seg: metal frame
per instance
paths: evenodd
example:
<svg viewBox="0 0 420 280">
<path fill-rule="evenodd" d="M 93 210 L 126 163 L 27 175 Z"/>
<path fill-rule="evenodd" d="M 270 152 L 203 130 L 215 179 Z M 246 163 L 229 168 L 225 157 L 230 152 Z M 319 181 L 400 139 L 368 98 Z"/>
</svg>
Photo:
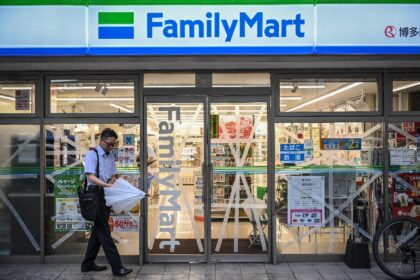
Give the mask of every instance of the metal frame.
<svg viewBox="0 0 420 280">
<path fill-rule="evenodd" d="M 289 70 L 282 75 L 279 71 L 273 77 L 272 82 L 273 96 L 275 104 L 275 123 L 295 122 L 316 123 L 341 122 L 375 122 L 383 124 L 382 132 L 383 134 L 383 162 L 384 166 L 383 175 L 383 183 L 384 193 L 383 202 L 385 206 L 385 217 L 388 217 L 390 213 L 389 205 L 390 201 L 388 180 L 389 176 L 389 166 L 390 162 L 389 155 L 388 139 L 389 133 L 389 124 L 393 122 L 412 121 L 418 121 L 420 112 L 416 111 L 412 112 L 405 112 L 393 111 L 392 104 L 392 92 L 393 88 L 392 83 L 393 79 L 420 79 L 420 72 L 413 70 L 406 71 L 397 69 L 389 71 L 378 70 L 362 71 L 370 77 L 376 77 L 378 82 L 378 112 L 362 112 L 355 116 L 350 113 L 338 113 L 330 112 L 325 114 L 313 112 L 302 112 L 292 113 L 280 112 L 279 107 L 279 85 L 282 77 L 293 78 L 299 77 L 308 78 L 319 77 L 331 78 L 340 77 L 344 78 L 361 77 L 362 74 L 353 75 L 353 70 L 339 71 L 339 74 L 332 74 L 329 70 L 322 74 L 313 75 L 306 70 L 297 72 L 299 74 L 291 74 Z M 288 261 L 300 261 L 304 259 L 313 259 L 314 255 L 306 255 L 303 257 L 299 255 L 279 254 L 276 252 L 273 253 L 274 258 L 273 263 L 277 263 L 277 260 Z M 336 259 L 336 256 L 343 256 L 341 255 L 315 255 L 315 259 L 319 260 L 332 261 Z M 273 242 L 278 243 L 274 240 Z"/>
<path fill-rule="evenodd" d="M 45 138 L 45 127 L 49 125 L 74 124 L 116 124 L 118 123 L 135 124 L 139 125 L 141 130 L 141 124 L 138 117 L 133 117 L 131 118 L 120 118 L 116 119 L 106 118 L 49 118 L 41 119 L 42 124 L 41 137 L 41 171 L 42 176 L 41 179 L 41 199 L 43 203 L 41 209 L 41 214 L 42 226 L 41 230 L 42 234 L 41 239 L 41 263 L 67 263 L 71 262 L 78 263 L 82 261 L 83 256 L 65 255 L 45 255 L 45 246 L 46 242 L 45 237 L 45 228 L 44 224 L 45 218 L 45 208 L 44 206 L 46 194 L 45 165 L 45 149 L 46 145 Z M 139 256 L 120 256 L 125 263 L 136 264 L 140 264 L 141 252 L 139 248 Z M 105 256 L 98 255 L 98 261 L 106 262 Z M 140 235 L 142 222 L 139 216 L 139 233 Z"/>
<path fill-rule="evenodd" d="M 143 206 L 142 211 L 144 223 L 142 246 L 143 246 L 144 262 L 151 262 L 207 262 L 206 251 L 201 254 L 193 254 L 189 255 L 181 254 L 168 255 L 160 254 L 154 254 L 150 255 L 148 251 L 148 206 L 147 200 L 143 200 Z M 152 94 L 152 96 L 145 96 L 143 104 L 144 120 L 147 120 L 147 105 L 151 103 L 202 103 L 204 110 L 204 117 L 206 118 L 205 106 L 206 102 L 204 96 L 178 96 L 181 94 L 165 95 L 160 95 Z M 147 121 L 145 121 L 144 126 L 142 154 L 143 163 L 147 161 Z M 143 188 L 146 188 L 147 184 L 147 169 L 143 164 L 142 173 Z M 206 241 L 207 230 L 205 225 L 204 231 L 205 235 L 204 238 Z M 207 130 L 204 126 L 206 122 L 204 120 L 203 127 L 206 135 Z M 203 143 L 206 137 L 204 136 Z M 154 87 L 152 91 L 156 90 Z M 204 192 L 202 196 L 205 196 Z M 146 95 L 146 88 L 145 93 Z"/>
<path fill-rule="evenodd" d="M 394 111 L 392 106 L 393 104 L 393 81 L 396 80 L 407 80 L 414 79 L 418 81 L 420 81 L 420 72 L 416 73 L 394 72 L 386 72 L 385 74 L 386 78 L 384 81 L 385 85 L 384 86 L 384 92 L 387 108 L 386 108 L 388 113 L 390 117 L 399 116 L 405 116 L 409 117 L 414 116 L 418 116 L 420 115 L 420 111 Z"/>
<path fill-rule="evenodd" d="M 269 150 L 275 151 L 274 136 L 275 122 L 341 122 L 345 121 L 366 122 L 380 122 L 384 124 L 384 182 L 388 180 L 389 148 L 388 150 L 388 123 L 406 121 L 418 121 L 420 112 L 392 112 L 392 78 L 420 78 L 420 64 L 417 56 L 344 56 L 319 56 L 315 57 L 277 56 L 199 57 L 138 57 L 116 58 L 112 57 L 40 58 L 0 58 L 0 81 L 35 81 L 35 114 L 0 114 L 0 124 L 20 125 L 18 124 L 39 125 L 41 144 L 41 175 L 40 191 L 41 214 L 40 229 L 41 251 L 40 255 L 21 256 L 0 256 L 0 262 L 15 263 L 27 262 L 36 263 L 53 263 L 57 261 L 68 262 L 80 262 L 80 257 L 49 255 L 45 256 L 44 200 L 45 190 L 45 139 L 44 135 L 45 125 L 51 124 L 80 123 L 119 123 L 123 122 L 140 124 L 141 134 L 143 139 L 142 162 L 146 160 L 145 156 L 147 140 L 146 96 L 149 101 L 155 97 L 171 96 L 177 99 L 183 96 L 200 96 L 206 100 L 207 112 L 210 112 L 208 97 L 219 96 L 255 96 L 256 91 L 270 99 L 271 110 L 267 111 L 269 140 Z M 355 117 L 351 114 L 330 113 L 320 114 L 315 112 L 281 113 L 278 107 L 279 101 L 279 84 L 282 77 L 302 77 L 311 78 L 318 76 L 325 78 L 334 77 L 341 78 L 375 76 L 378 82 L 378 112 L 366 112 Z M 134 78 L 135 84 L 135 103 L 138 109 L 133 114 L 58 114 L 49 112 L 50 98 L 49 79 L 59 78 L 100 79 L 128 78 L 124 74 Z M 271 72 L 271 88 L 250 88 L 246 87 L 228 88 L 143 88 L 143 73 L 138 70 L 147 70 L 164 73 L 211 73 L 217 70 L 224 73 L 241 72 Z M 279 260 L 303 261 L 312 260 L 330 261 L 339 259 L 343 255 L 277 255 L 276 245 L 275 214 L 271 220 L 272 225 L 269 229 L 271 234 L 271 260 L 274 264 Z M 146 248 L 142 242 L 147 242 L 147 223 L 143 222 L 147 214 L 147 205 L 142 202 L 139 236 L 140 240 L 139 256 L 122 256 L 124 260 L 142 263 L 155 260 L 146 254 Z M 274 152 L 269 152 L 268 184 L 274 185 Z M 220 258 L 230 261 L 252 261 L 237 255 L 225 255 Z M 147 169 L 142 166 L 143 186 Z M 274 187 L 273 191 L 270 206 L 274 210 Z M 158 260 L 171 261 L 165 256 L 157 256 Z M 388 206 L 389 196 L 385 194 L 384 203 Z M 35 69 L 49 72 L 23 72 Z M 205 127 L 209 127 L 209 120 L 206 116 Z M 384 183 L 384 189 L 388 192 L 388 185 Z M 96 71 L 101 68 L 112 71 Z M 121 69 L 127 69 L 122 76 Z M 199 72 L 195 69 L 208 69 Z M 385 208 L 386 213 L 391 209 Z"/>
<path fill-rule="evenodd" d="M 103 117 L 107 118 L 112 117 L 118 118 L 138 116 L 140 115 L 140 108 L 139 104 L 140 96 L 140 81 L 139 76 L 134 74 L 122 75 L 119 73 L 109 73 L 101 75 L 96 74 L 84 75 L 62 75 L 44 75 L 45 91 L 44 97 L 45 107 L 45 118 L 82 118 Z M 135 108 L 133 113 L 53 113 L 50 111 L 51 105 L 51 95 L 50 86 L 51 80 L 55 79 L 61 80 L 64 79 L 76 79 L 80 81 L 89 80 L 133 80 L 134 84 L 134 104 L 136 104 Z"/>
<path fill-rule="evenodd" d="M 205 222 L 204 227 L 205 236 L 204 237 L 204 255 L 162 255 L 160 254 L 150 255 L 145 251 L 145 262 L 214 262 L 225 261 L 229 262 L 244 261 L 259 261 L 268 262 L 272 257 L 272 250 L 273 246 L 270 242 L 272 239 L 272 221 L 269 219 L 268 247 L 267 254 L 246 255 L 242 254 L 235 255 L 223 254 L 212 254 L 211 249 L 211 211 L 210 207 L 211 195 L 211 175 L 209 171 L 211 167 L 210 148 L 210 136 L 208 132 L 210 127 L 210 104 L 215 103 L 232 103 L 267 102 L 267 130 L 270 131 L 269 127 L 273 124 L 270 121 L 271 112 L 270 101 L 270 88 L 208 88 L 203 89 L 191 88 L 160 89 L 156 88 L 144 89 L 145 96 L 143 106 L 144 114 L 142 119 L 147 120 L 146 110 L 149 103 L 181 103 L 198 102 L 203 104 L 204 108 L 204 130 L 205 132 L 203 141 L 207 147 L 204 150 L 203 173 L 204 184 L 203 193 Z M 147 126 L 144 130 L 143 159 L 144 163 L 146 159 L 145 150 L 147 146 Z M 146 250 L 147 246 L 147 223 L 145 223 L 144 230 L 144 238 L 142 244 Z M 147 220 L 147 201 L 145 201 L 142 213 L 144 213 L 145 220 Z M 146 170 L 141 170 L 144 172 L 143 177 L 143 186 L 145 186 Z M 272 212 L 270 200 L 267 206 L 270 214 Z M 267 179 L 269 184 L 269 172 L 267 172 Z M 245 94 L 238 94 L 238 92 L 242 92 L 245 89 Z M 267 144 L 271 141 L 267 140 Z M 268 158 L 267 163 L 270 164 Z M 266 146 L 270 149 L 269 145 Z"/>
<path fill-rule="evenodd" d="M 273 220 L 269 217 L 273 217 L 273 210 L 274 196 L 268 195 L 267 209 L 268 219 L 268 230 L 267 253 L 263 254 L 248 255 L 244 254 L 215 254 L 211 252 L 211 213 L 210 211 L 212 187 L 211 179 L 209 178 L 209 182 L 207 189 L 208 193 L 207 198 L 207 204 L 209 208 L 207 214 L 209 230 L 208 231 L 207 241 L 210 243 L 209 247 L 208 256 L 210 262 L 251 262 L 249 261 L 258 262 L 270 262 L 273 258 L 272 252 L 275 245 L 273 243 L 274 238 L 273 231 Z M 274 174 L 270 173 L 270 170 L 274 170 L 270 157 L 273 153 L 270 139 L 270 127 L 272 126 L 271 119 L 272 112 L 270 104 L 271 98 L 263 93 L 270 89 L 264 88 L 259 88 L 260 92 L 254 90 L 252 97 L 240 97 L 224 95 L 222 96 L 209 96 L 208 101 L 208 106 L 215 103 L 243 103 L 262 102 L 267 104 L 267 153 L 267 190 L 269 194 L 274 193 L 274 188 L 270 187 L 270 183 L 273 179 Z M 211 163 L 210 150 L 210 136 L 207 132 L 208 138 L 208 143 L 207 147 L 208 157 L 208 166 L 210 167 Z M 242 89 L 235 88 L 236 92 L 240 92 Z M 210 123 L 206 130 L 208 132 L 210 128 Z M 210 172 L 207 172 L 210 177 Z M 209 114 L 211 111 L 209 107 Z"/>
<path fill-rule="evenodd" d="M 0 119 L 7 118 L 25 119 L 30 118 L 38 118 L 43 116 L 44 104 L 43 99 L 44 87 L 43 80 L 41 75 L 37 73 L 33 74 L 29 74 L 21 75 L 16 74 L 10 75 L 0 75 L 0 83 L 3 81 L 11 82 L 9 81 L 18 82 L 29 82 L 34 83 L 35 87 L 35 91 L 34 95 L 35 101 L 35 113 L 26 113 L 24 114 L 16 113 L 0 114 Z"/>
</svg>

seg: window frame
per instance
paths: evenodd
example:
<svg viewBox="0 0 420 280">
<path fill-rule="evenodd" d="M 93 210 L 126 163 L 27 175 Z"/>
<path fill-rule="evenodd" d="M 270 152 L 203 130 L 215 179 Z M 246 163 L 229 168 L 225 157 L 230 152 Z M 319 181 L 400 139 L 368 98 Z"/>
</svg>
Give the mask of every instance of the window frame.
<svg viewBox="0 0 420 280">
<path fill-rule="evenodd" d="M 54 119 L 59 118 L 67 119 L 68 118 L 124 118 L 139 117 L 140 115 L 141 102 L 140 89 L 140 78 L 138 74 L 129 74 L 125 75 L 108 73 L 106 74 L 102 74 L 70 75 L 46 75 L 44 79 L 45 87 L 45 117 Z M 104 80 L 132 80 L 134 84 L 134 113 L 101 113 L 97 112 L 89 113 L 51 113 L 51 80 L 59 80 L 61 79 L 72 79 L 81 81 Z"/>
<path fill-rule="evenodd" d="M 289 117 L 293 116 L 296 117 L 300 116 L 305 117 L 311 116 L 312 117 L 342 117 L 354 115 L 354 112 L 318 112 L 314 111 L 302 112 L 282 112 L 279 105 L 280 99 L 280 82 L 284 79 L 337 79 L 341 78 L 346 79 L 363 79 L 370 78 L 376 80 L 377 86 L 377 111 L 358 112 L 358 116 L 364 116 L 369 117 L 380 116 L 384 114 L 384 110 L 383 106 L 384 102 L 383 93 L 383 76 L 381 71 L 370 71 L 362 73 L 349 72 L 347 75 L 346 72 L 336 73 L 340 71 L 334 71 L 334 73 L 326 72 L 317 73 L 317 69 L 310 72 L 301 72 L 293 73 L 287 72 L 283 73 L 279 72 L 274 73 L 272 77 L 272 88 L 274 100 L 275 117 Z"/>
<path fill-rule="evenodd" d="M 420 72 L 392 72 L 385 74 L 384 85 L 385 90 L 384 93 L 384 99 L 387 106 L 387 112 L 389 112 L 389 116 L 406 116 L 404 117 L 418 116 L 420 115 L 420 111 L 394 111 L 393 104 L 393 96 L 392 98 L 393 90 L 393 82 L 396 80 L 404 81 L 417 79 L 420 83 Z"/>
<path fill-rule="evenodd" d="M 42 117 L 43 111 L 43 93 L 44 91 L 43 86 L 42 75 L 0 75 L 0 84 L 10 82 L 34 83 L 35 89 L 34 97 L 35 107 L 35 111 L 32 113 L 0 113 L 0 119 L 13 118 L 20 119 L 37 118 Z"/>
</svg>

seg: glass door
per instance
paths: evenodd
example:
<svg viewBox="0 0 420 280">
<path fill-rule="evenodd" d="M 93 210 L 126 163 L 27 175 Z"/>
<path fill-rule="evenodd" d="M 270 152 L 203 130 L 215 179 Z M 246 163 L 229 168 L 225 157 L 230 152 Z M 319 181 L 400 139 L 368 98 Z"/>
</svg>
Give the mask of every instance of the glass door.
<svg viewBox="0 0 420 280">
<path fill-rule="evenodd" d="M 247 255 L 253 260 L 265 260 L 268 256 L 268 229 L 267 206 L 267 153 L 268 149 L 267 142 L 268 135 L 267 122 L 267 102 L 238 102 L 236 97 L 234 102 L 229 102 L 225 99 L 220 98 L 210 103 L 210 127 L 209 131 L 210 137 L 210 191 L 209 195 L 210 209 L 209 218 L 211 225 L 211 259 L 217 261 L 224 260 L 233 260 L 231 256 L 223 257 L 223 255 L 231 254 Z"/>
<path fill-rule="evenodd" d="M 205 133 L 204 124 L 204 103 L 198 99 L 182 99 L 182 97 L 170 98 L 165 97 L 161 99 L 150 99 L 147 103 L 147 132 L 148 190 L 150 196 L 147 207 L 147 241 L 148 261 L 152 262 L 167 261 L 183 262 L 188 261 L 204 261 L 204 245 L 205 229 L 203 201 L 203 172 L 205 152 L 204 137 Z"/>
</svg>

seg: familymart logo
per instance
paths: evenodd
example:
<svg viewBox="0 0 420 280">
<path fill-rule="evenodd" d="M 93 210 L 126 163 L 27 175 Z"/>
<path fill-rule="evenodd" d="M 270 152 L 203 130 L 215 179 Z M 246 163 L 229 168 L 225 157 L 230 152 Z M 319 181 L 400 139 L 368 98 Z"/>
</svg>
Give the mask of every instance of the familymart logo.
<svg viewBox="0 0 420 280">
<path fill-rule="evenodd" d="M 134 39 L 134 12 L 98 12 L 98 39 Z"/>
</svg>

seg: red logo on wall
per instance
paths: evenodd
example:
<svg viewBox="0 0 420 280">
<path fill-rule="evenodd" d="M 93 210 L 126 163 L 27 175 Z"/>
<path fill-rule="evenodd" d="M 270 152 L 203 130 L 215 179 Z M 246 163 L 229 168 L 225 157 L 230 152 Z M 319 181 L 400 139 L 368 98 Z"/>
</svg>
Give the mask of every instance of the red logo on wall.
<svg viewBox="0 0 420 280">
<path fill-rule="evenodd" d="M 384 31 L 386 37 L 390 38 L 394 38 L 396 36 L 396 32 L 397 30 L 395 26 L 387 26 Z"/>
</svg>

